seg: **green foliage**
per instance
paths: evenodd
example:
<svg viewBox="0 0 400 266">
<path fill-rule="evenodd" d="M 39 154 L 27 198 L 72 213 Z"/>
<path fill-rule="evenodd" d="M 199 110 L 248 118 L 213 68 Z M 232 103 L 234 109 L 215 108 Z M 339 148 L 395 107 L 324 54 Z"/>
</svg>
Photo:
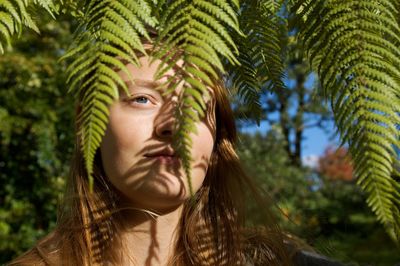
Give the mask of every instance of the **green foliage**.
<svg viewBox="0 0 400 266">
<path fill-rule="evenodd" d="M 282 209 L 283 214 L 287 214 L 285 208 L 297 203 L 295 202 L 309 191 L 309 182 L 306 177 L 311 171 L 291 165 L 289 157 L 285 150 L 285 140 L 281 131 L 277 128 L 273 128 L 264 135 L 257 133 L 255 135 L 241 134 L 239 139 L 238 152 L 240 158 L 248 174 L 257 181 L 262 190 L 266 191 L 277 206 Z M 256 223 L 265 218 L 257 215 L 262 212 L 257 211 L 258 206 L 250 206 L 249 218 Z M 277 217 L 285 219 L 279 212 Z M 285 220 L 280 221 L 285 223 Z"/>
<path fill-rule="evenodd" d="M 2 189 L 0 195 L 1 206 L 0 211 L 1 220 L 0 249 L 2 254 L 1 261 L 9 260 L 14 253 L 20 253 L 29 248 L 54 225 L 58 198 L 61 192 L 63 183 L 62 175 L 66 175 L 67 165 L 63 164 L 67 159 L 70 149 L 62 146 L 66 137 L 64 132 L 72 131 L 72 122 L 67 130 L 65 117 L 67 113 L 71 118 L 71 98 L 68 110 L 62 107 L 68 99 L 63 98 L 61 92 L 62 84 L 58 84 L 52 75 L 57 68 L 55 60 L 51 61 L 47 58 L 24 58 L 18 55 L 11 55 L 0 58 L 2 80 L 0 84 L 1 89 L 0 98 L 1 111 L 0 134 L 1 138 L 0 147 L 0 185 Z M 63 157 L 61 153 L 61 148 L 65 152 Z M 61 107 L 54 110 L 54 106 Z"/>
<path fill-rule="evenodd" d="M 248 118 L 255 118 L 258 122 L 262 115 L 262 111 L 260 99 L 260 92 L 264 90 L 277 92 L 285 90 L 287 86 L 283 83 L 284 75 L 284 60 L 286 52 L 285 46 L 287 45 L 287 29 L 285 19 L 280 16 L 278 12 L 282 6 L 282 1 L 248 1 L 243 3 L 240 11 L 239 20 L 242 30 L 246 36 L 235 35 L 235 40 L 239 49 L 239 54 L 238 59 L 241 65 L 229 65 L 229 71 L 232 90 L 239 96 L 249 111 L 251 116 Z"/>
<path fill-rule="evenodd" d="M 4 45 L 11 46 L 11 38 L 14 34 L 20 36 L 22 32 L 23 27 L 27 27 L 37 32 L 39 32 L 38 28 L 32 17 L 31 10 L 38 6 L 46 10 L 49 14 L 53 15 L 53 13 L 57 10 L 52 0 L 2 0 L 0 3 L 0 54 L 3 54 L 5 49 Z"/>
<path fill-rule="evenodd" d="M 285 138 L 279 130 L 273 128 L 262 135 L 258 133 L 253 135 L 241 134 L 238 149 L 239 155 L 248 173 L 257 180 L 260 187 L 268 192 L 280 209 L 277 213 L 279 225 L 291 235 L 295 235 L 304 239 L 322 254 L 343 262 L 347 265 L 367 265 L 393 265 L 400 260 L 400 256 L 397 247 L 384 232 L 369 209 L 365 202 L 365 193 L 351 181 L 338 180 L 334 181 L 310 169 L 291 165 L 289 156 L 285 151 Z M 263 211 L 256 205 L 250 205 L 249 219 L 254 221 L 264 218 L 259 214 Z M 370 252 L 372 246 L 375 252 Z"/>
<path fill-rule="evenodd" d="M 330 99 L 337 126 L 343 140 L 349 143 L 350 151 L 355 163 L 355 172 L 358 179 L 358 183 L 368 194 L 367 202 L 393 238 L 396 238 L 395 228 L 396 221 L 400 220 L 399 211 L 400 183 L 391 177 L 396 171 L 392 164 L 398 159 L 396 149 L 400 148 L 398 126 L 400 122 L 398 111 L 400 102 L 399 98 L 400 72 L 398 68 L 400 55 L 400 29 L 397 19 L 399 14 L 394 2 L 390 0 L 372 1 L 368 0 L 360 1 L 318 1 L 298 1 L 294 7 L 299 17 L 297 22 L 306 48 L 309 53 L 311 62 L 318 72 L 325 95 Z"/>
<path fill-rule="evenodd" d="M 0 211 L 0 264 L 6 263 L 12 258 L 32 247 L 36 241 L 45 235 L 55 226 L 58 201 L 64 186 L 64 179 L 68 172 L 69 162 L 73 147 L 74 134 L 73 113 L 73 100 L 71 95 L 65 95 L 65 65 L 57 63 L 58 51 L 63 49 L 70 40 L 69 22 L 64 17 L 60 17 L 57 23 L 45 15 L 40 22 L 41 35 L 27 33 L 14 43 L 14 51 L 0 57 Z"/>
</svg>

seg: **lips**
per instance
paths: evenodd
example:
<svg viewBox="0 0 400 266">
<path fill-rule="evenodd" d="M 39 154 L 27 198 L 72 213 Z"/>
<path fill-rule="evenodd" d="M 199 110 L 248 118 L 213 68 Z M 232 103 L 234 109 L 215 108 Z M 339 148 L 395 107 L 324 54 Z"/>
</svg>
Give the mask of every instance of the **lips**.
<svg viewBox="0 0 400 266">
<path fill-rule="evenodd" d="M 172 149 L 167 149 L 157 152 L 145 154 L 144 156 L 148 158 L 158 160 L 156 161 L 162 164 L 167 164 L 169 165 L 174 164 L 179 164 L 180 162 L 179 158 L 178 157 Z"/>
</svg>

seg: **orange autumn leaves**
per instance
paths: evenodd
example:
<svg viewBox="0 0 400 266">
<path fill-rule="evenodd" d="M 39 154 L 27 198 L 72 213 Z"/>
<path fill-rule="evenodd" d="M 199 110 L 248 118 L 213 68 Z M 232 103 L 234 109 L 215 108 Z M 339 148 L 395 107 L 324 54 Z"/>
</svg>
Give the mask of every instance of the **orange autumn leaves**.
<svg viewBox="0 0 400 266">
<path fill-rule="evenodd" d="M 347 181 L 351 181 L 354 179 L 353 170 L 353 165 L 351 161 L 350 155 L 348 153 L 347 149 L 343 147 L 337 148 L 330 146 L 326 148 L 326 149 L 323 155 L 319 158 L 318 165 L 318 172 L 329 180 L 332 181 L 340 181 L 338 180 Z"/>
</svg>

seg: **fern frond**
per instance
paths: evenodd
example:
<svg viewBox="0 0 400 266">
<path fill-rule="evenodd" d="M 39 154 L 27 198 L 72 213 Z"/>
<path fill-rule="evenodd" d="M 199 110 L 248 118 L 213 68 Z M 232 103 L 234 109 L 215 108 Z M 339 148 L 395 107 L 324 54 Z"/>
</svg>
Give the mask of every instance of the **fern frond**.
<svg viewBox="0 0 400 266">
<path fill-rule="evenodd" d="M 131 78 L 131 74 L 121 59 L 135 65 L 139 65 L 137 53 L 146 54 L 142 42 L 142 37 L 150 39 L 146 29 L 146 25 L 154 25 L 156 22 L 151 15 L 151 10 L 145 1 L 133 1 L 129 0 L 115 1 L 106 0 L 102 1 L 87 1 L 83 7 L 86 15 L 80 26 L 81 31 L 77 33 L 73 47 L 63 56 L 62 60 L 73 59 L 67 70 L 70 90 L 81 97 L 82 111 L 79 116 L 81 147 L 85 161 L 85 165 L 89 178 L 89 184 L 92 189 L 93 180 L 92 176 L 94 156 L 99 147 L 107 125 L 110 104 L 119 97 L 119 87 L 128 93 L 128 87 L 117 72 L 122 70 Z"/>
<path fill-rule="evenodd" d="M 6 29 L 0 31 L 1 32 L 5 34 L 8 30 L 9 35 L 10 35 L 14 34 L 15 30 L 14 26 L 15 28 L 14 20 L 11 14 L 3 11 L 0 11 L 0 23 L 5 26 L 6 26 Z"/>
<path fill-rule="evenodd" d="M 244 3 L 239 17 L 242 30 L 247 37 L 235 36 L 235 42 L 238 44 L 240 53 L 239 57 L 240 65 L 231 67 L 230 71 L 230 80 L 232 84 L 232 90 L 237 91 L 238 95 L 252 116 L 256 117 L 258 124 L 262 111 L 261 104 L 259 100 L 262 89 L 268 89 L 276 91 L 287 90 L 283 82 L 284 74 L 284 62 L 285 52 L 283 40 L 287 33 L 284 19 L 278 13 L 282 3 L 278 1 L 273 0 L 269 1 L 253 1 Z"/>
<path fill-rule="evenodd" d="M 398 128 L 400 121 L 400 115 L 398 111 L 399 102 L 400 74 L 400 28 L 397 20 L 399 12 L 390 0 L 332 0 L 326 1 L 319 0 L 305 1 L 295 1 L 294 9 L 297 14 L 303 41 L 309 53 L 312 65 L 316 66 L 326 96 L 330 98 L 337 126 L 343 141 L 349 142 L 349 148 L 355 164 L 355 173 L 358 178 L 358 184 L 368 194 L 367 202 L 393 238 L 399 235 L 398 226 L 400 205 L 397 203 L 400 195 L 399 183 L 391 177 L 398 171 L 393 166 L 397 158 L 397 151 L 400 146 L 400 134 Z"/>
<path fill-rule="evenodd" d="M 214 87 L 219 77 L 218 72 L 223 73 L 225 70 L 221 58 L 225 58 L 234 65 L 238 63 L 236 56 L 238 51 L 231 32 L 240 33 L 236 13 L 237 1 L 214 0 L 210 1 L 199 0 L 191 1 L 179 0 L 161 7 L 159 37 L 156 43 L 158 45 L 154 57 L 160 59 L 163 63 L 158 72 L 158 77 L 160 77 L 179 62 L 174 55 L 179 54 L 180 64 L 175 76 L 182 81 L 182 103 L 176 115 L 180 122 L 177 131 L 174 145 L 182 159 L 184 168 L 188 179 L 191 194 L 193 194 L 191 183 L 191 144 L 190 135 L 195 129 L 195 124 L 205 113 L 206 106 L 203 100 L 208 93 L 207 86 Z M 174 79 L 170 79 L 167 91 L 171 92 L 176 86 Z"/>
<path fill-rule="evenodd" d="M 52 0 L 33 0 L 34 5 L 38 6 L 44 9 L 51 15 L 54 20 L 55 18 L 55 17 L 54 13 L 57 12 L 57 8 L 54 1 Z"/>
<path fill-rule="evenodd" d="M 27 2 L 20 0 L 5 0 L 0 2 L 0 53 L 4 53 L 4 48 L 5 44 L 8 48 L 11 44 L 11 36 L 15 33 L 20 34 L 22 27 L 25 23 L 26 19 L 26 10 Z"/>
<path fill-rule="evenodd" d="M 0 3 L 0 54 L 4 52 L 4 45 L 10 48 L 11 44 L 11 39 L 14 34 L 19 35 L 21 34 L 23 27 L 27 27 L 39 33 L 39 30 L 36 24 L 32 18 L 32 10 L 34 11 L 36 7 L 44 8 L 54 19 L 54 14 L 56 10 L 53 0 L 2 0 Z"/>
</svg>

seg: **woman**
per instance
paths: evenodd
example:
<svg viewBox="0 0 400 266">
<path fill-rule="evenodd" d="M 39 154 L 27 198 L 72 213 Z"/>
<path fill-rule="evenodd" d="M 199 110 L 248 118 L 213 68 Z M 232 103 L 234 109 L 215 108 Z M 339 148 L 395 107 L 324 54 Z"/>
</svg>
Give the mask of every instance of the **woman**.
<svg viewBox="0 0 400 266">
<path fill-rule="evenodd" d="M 165 96 L 160 89 L 154 76 L 160 60 L 150 64 L 151 57 L 142 56 L 140 68 L 127 64 L 135 82 L 131 83 L 126 74 L 119 73 L 129 86 L 129 96 L 122 93 L 120 99 L 110 107 L 109 124 L 95 159 L 94 188 L 90 193 L 82 153 L 77 145 L 65 194 L 56 229 L 25 254 L 9 265 L 230 265 L 290 265 L 291 259 L 284 235 L 279 230 L 269 215 L 268 204 L 243 170 L 234 149 L 236 138 L 235 124 L 226 91 L 222 86 L 209 87 L 210 97 L 204 98 L 207 105 L 207 114 L 202 120 L 196 123 L 197 133 L 191 135 L 193 142 L 191 172 L 194 197 L 190 196 L 187 179 L 179 158 L 173 148 L 173 138 L 177 123 L 174 116 L 182 88 L 178 87 L 173 93 Z M 265 212 L 264 226 L 256 230 L 246 221 L 245 204 L 250 195 L 260 204 L 257 213 Z M 174 70 L 169 70 L 164 78 L 174 75 Z M 78 134 L 77 144 L 81 141 Z"/>
</svg>

